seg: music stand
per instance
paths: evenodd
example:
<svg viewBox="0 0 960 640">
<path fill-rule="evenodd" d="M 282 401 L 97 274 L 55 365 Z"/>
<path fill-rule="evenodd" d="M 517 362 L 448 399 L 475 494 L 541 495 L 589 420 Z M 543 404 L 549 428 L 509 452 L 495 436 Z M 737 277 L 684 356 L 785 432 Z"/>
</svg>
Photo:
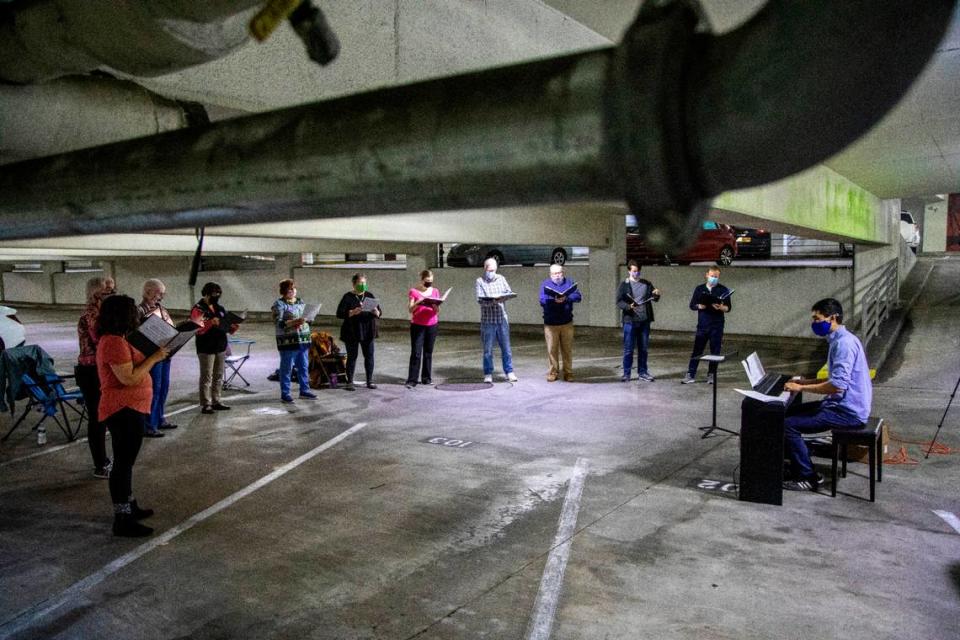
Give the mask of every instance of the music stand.
<svg viewBox="0 0 960 640">
<path fill-rule="evenodd" d="M 739 436 L 739 432 L 717 426 L 717 388 L 719 385 L 719 365 L 729 357 L 737 355 L 736 351 L 725 354 L 719 355 L 704 355 L 699 357 L 699 360 L 709 362 L 717 362 L 717 369 L 714 375 L 712 407 L 712 420 L 711 425 L 698 428 L 703 432 L 700 439 L 705 439 L 714 435 L 714 431 L 720 431 Z"/>
</svg>

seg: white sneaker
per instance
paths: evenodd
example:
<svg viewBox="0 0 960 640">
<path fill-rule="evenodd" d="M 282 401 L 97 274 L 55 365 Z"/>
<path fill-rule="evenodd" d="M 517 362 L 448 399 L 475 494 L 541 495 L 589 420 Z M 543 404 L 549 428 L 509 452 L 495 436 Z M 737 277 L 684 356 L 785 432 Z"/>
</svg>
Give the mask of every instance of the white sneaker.
<svg viewBox="0 0 960 640">
<path fill-rule="evenodd" d="M 47 444 L 47 434 L 45 430 L 39 430 L 37 433 L 37 445 L 40 446 Z"/>
<path fill-rule="evenodd" d="M 491 383 L 493 382 L 493 378 L 492 375 L 485 375 L 483 381 L 485 383 Z"/>
<path fill-rule="evenodd" d="M 518 377 L 516 376 L 514 372 L 511 372 L 507 374 L 507 380 L 510 382 L 516 382 L 518 381 Z"/>
</svg>

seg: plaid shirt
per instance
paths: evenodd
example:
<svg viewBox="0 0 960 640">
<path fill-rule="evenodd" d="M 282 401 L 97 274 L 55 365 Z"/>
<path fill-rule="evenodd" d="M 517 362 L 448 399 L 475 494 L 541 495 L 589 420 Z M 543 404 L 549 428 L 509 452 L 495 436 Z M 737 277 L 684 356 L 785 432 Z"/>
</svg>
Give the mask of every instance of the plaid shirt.
<svg viewBox="0 0 960 640">
<path fill-rule="evenodd" d="M 495 298 L 511 292 L 510 286 L 505 278 L 498 274 L 492 282 L 488 282 L 484 277 L 477 278 L 475 285 L 476 296 L 481 309 L 481 324 L 497 324 L 509 321 L 505 307 L 505 303 L 488 300 L 484 300 L 480 298 Z"/>
</svg>

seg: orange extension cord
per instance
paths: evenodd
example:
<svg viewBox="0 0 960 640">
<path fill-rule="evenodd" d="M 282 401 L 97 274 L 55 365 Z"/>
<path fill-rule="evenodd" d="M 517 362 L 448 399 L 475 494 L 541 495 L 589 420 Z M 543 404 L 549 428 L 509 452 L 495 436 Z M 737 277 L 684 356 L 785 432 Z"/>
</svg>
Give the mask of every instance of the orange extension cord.
<svg viewBox="0 0 960 640">
<path fill-rule="evenodd" d="M 919 446 L 922 450 L 924 454 L 929 450 L 931 454 L 948 455 L 956 453 L 960 450 L 952 448 L 942 443 L 933 443 L 930 441 L 918 441 L 908 440 L 895 434 L 891 429 L 889 433 L 890 440 L 902 443 L 898 452 L 884 458 L 883 463 L 893 465 L 914 465 L 919 464 L 919 461 L 909 456 L 906 447 L 902 445 L 910 444 Z"/>
</svg>

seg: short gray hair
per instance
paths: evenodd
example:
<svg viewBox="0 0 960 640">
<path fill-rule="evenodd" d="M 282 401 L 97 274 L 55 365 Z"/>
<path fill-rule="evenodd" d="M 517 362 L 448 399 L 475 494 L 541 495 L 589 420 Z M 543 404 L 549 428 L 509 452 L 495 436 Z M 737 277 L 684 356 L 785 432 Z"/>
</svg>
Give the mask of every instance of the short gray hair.
<svg viewBox="0 0 960 640">
<path fill-rule="evenodd" d="M 106 278 L 102 276 L 96 276 L 98 277 L 93 277 L 87 280 L 86 285 L 86 300 L 88 303 L 93 301 L 96 294 L 100 292 L 104 287 L 106 282 Z"/>
<path fill-rule="evenodd" d="M 161 280 L 157 279 L 149 279 L 144 282 L 142 290 L 142 294 L 145 298 L 149 292 L 163 290 L 165 291 L 165 285 Z"/>
<path fill-rule="evenodd" d="M 495 266 L 498 266 L 498 263 L 496 259 L 492 257 L 488 257 L 484 262 L 484 268 L 486 271 L 486 267 L 492 262 Z"/>
</svg>

